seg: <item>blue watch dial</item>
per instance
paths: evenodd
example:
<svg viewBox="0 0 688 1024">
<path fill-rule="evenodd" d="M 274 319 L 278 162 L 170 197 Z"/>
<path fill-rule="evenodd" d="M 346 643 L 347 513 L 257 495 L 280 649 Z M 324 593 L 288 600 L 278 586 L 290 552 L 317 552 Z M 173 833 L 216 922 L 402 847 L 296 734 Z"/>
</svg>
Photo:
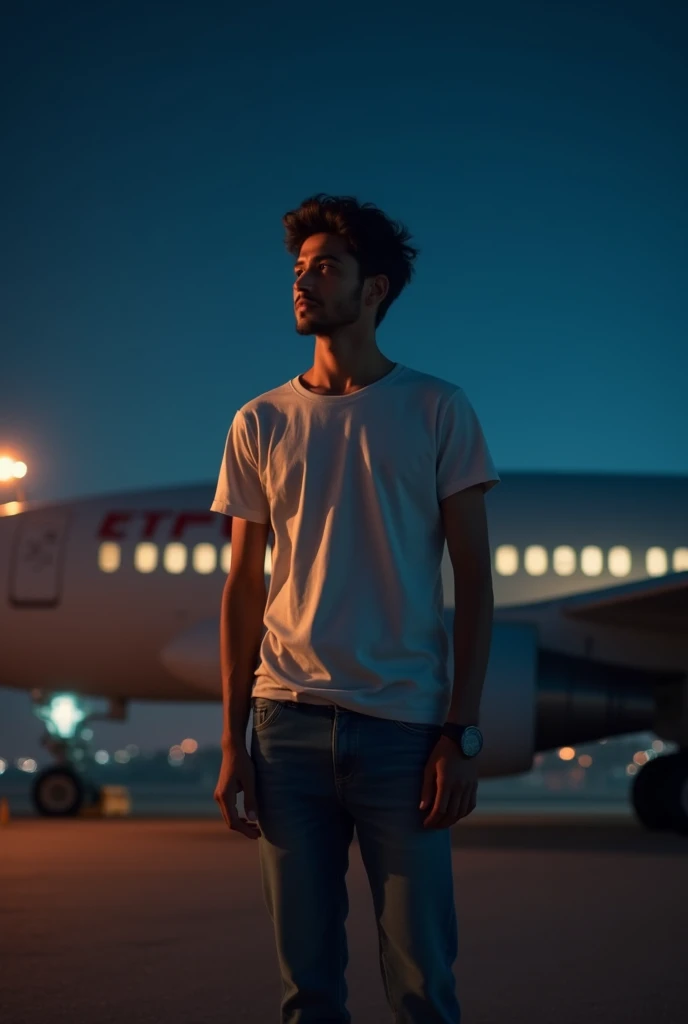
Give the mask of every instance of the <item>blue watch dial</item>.
<svg viewBox="0 0 688 1024">
<path fill-rule="evenodd" d="M 479 729 L 474 726 L 468 726 L 465 729 L 461 738 L 461 746 L 463 753 L 467 756 L 474 756 L 478 754 L 482 748 L 482 735 Z"/>
</svg>

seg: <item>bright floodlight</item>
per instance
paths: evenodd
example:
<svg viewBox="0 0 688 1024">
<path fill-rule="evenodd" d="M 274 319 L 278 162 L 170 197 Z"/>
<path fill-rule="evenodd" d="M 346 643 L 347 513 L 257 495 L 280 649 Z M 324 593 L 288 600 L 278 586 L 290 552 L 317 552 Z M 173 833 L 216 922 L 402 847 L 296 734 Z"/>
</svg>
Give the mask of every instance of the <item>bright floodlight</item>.
<svg viewBox="0 0 688 1024">
<path fill-rule="evenodd" d="M 15 461 L 12 457 L 4 456 L 0 458 L 0 482 L 7 482 L 13 479 L 19 479 L 24 477 L 27 472 L 27 467 L 25 463 L 20 461 Z"/>
<path fill-rule="evenodd" d="M 54 697 L 48 710 L 49 721 L 61 737 L 66 738 L 74 736 L 77 725 L 85 718 L 85 713 L 78 705 L 74 698 L 68 695 L 63 695 Z"/>
</svg>

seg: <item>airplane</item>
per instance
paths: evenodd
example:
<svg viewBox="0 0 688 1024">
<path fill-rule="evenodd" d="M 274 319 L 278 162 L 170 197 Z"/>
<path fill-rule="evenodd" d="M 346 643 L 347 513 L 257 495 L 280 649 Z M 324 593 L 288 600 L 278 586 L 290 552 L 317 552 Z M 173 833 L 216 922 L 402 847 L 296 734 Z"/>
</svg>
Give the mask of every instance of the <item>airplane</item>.
<svg viewBox="0 0 688 1024">
<path fill-rule="evenodd" d="M 504 472 L 499 485 L 486 496 L 495 602 L 490 658 L 481 701 L 480 723 L 485 739 L 479 776 L 496 777 L 528 772 L 537 753 L 648 729 L 679 749 L 647 761 L 633 778 L 631 797 L 635 816 L 644 827 L 688 834 L 688 477 L 594 473 Z M 99 794 L 86 775 L 83 730 L 95 718 L 124 720 L 129 700 L 220 701 L 219 620 L 222 591 L 231 560 L 231 518 L 210 510 L 215 482 L 116 492 L 65 501 L 25 501 L 0 504 L 0 686 L 30 691 L 34 713 L 46 724 L 42 741 L 57 761 L 34 777 L 32 796 L 37 814 L 52 817 L 75 815 Z M 441 566 L 447 636 L 447 673 L 452 679 L 453 574 L 446 547 Z M 86 713 L 88 697 L 107 698 L 107 713 Z M 265 559 L 266 583 L 269 587 L 273 533 L 269 533 Z"/>
</svg>

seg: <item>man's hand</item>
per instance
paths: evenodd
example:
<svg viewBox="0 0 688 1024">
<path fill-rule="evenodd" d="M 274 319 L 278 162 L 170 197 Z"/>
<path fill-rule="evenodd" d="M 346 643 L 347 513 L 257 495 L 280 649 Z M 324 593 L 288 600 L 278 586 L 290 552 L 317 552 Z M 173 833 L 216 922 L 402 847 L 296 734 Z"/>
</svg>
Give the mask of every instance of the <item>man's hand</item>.
<svg viewBox="0 0 688 1024">
<path fill-rule="evenodd" d="M 253 762 L 246 748 L 237 744 L 236 748 L 224 749 L 219 777 L 214 793 L 214 797 L 230 830 L 235 830 L 252 839 L 258 839 L 261 835 L 256 815 L 255 774 Z M 237 796 L 242 790 L 244 794 L 244 809 L 249 819 L 240 817 L 236 805 Z"/>
<path fill-rule="evenodd" d="M 424 827 L 447 828 L 472 812 L 476 805 L 478 771 L 475 758 L 465 758 L 453 740 L 446 736 L 441 736 L 431 754 L 425 769 L 422 790 L 420 809 L 431 807 L 430 813 L 424 820 Z"/>
</svg>

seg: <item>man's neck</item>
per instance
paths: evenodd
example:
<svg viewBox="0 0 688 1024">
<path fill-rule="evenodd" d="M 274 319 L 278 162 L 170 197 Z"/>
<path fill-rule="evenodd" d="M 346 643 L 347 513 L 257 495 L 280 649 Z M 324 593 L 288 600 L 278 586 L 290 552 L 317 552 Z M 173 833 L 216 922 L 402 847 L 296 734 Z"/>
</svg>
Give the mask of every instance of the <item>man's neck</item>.
<svg viewBox="0 0 688 1024">
<path fill-rule="evenodd" d="M 336 395 L 345 395 L 359 390 L 375 382 L 388 374 L 397 364 L 393 361 L 388 359 L 377 349 L 374 360 L 356 365 L 340 366 L 333 359 L 318 360 L 317 353 L 314 365 L 304 374 L 298 378 L 303 386 L 314 393 Z"/>
</svg>

